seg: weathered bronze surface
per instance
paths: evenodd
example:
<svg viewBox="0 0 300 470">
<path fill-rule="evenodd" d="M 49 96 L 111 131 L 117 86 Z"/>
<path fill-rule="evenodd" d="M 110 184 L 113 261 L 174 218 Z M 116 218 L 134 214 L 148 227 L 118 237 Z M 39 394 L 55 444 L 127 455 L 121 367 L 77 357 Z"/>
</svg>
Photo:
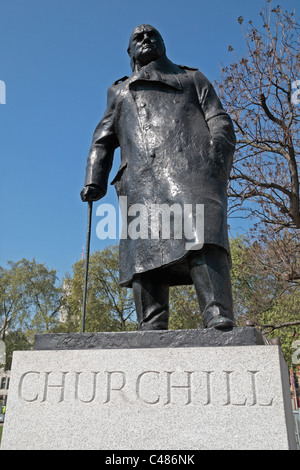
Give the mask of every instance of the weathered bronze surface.
<svg viewBox="0 0 300 470">
<path fill-rule="evenodd" d="M 35 336 L 34 350 L 67 350 L 90 349 L 115 349 L 164 348 L 215 347 L 265 345 L 266 343 L 265 339 L 259 331 L 251 327 L 243 327 L 241 328 L 234 328 L 229 331 L 222 331 L 214 328 L 206 329 L 184 330 L 154 331 L 143 331 L 135 332 L 131 331 L 117 332 L 81 333 L 69 333 L 39 334 Z"/>
<path fill-rule="evenodd" d="M 227 186 L 235 145 L 235 135 L 231 119 L 224 110 L 212 85 L 204 75 L 197 69 L 175 64 L 168 59 L 164 43 L 160 33 L 150 25 L 139 25 L 130 36 L 128 51 L 131 61 L 132 75 L 116 81 L 108 90 L 108 104 L 103 118 L 96 128 L 88 158 L 85 183 L 81 196 L 83 201 L 99 200 L 106 194 L 115 149 L 121 147 L 121 166 L 112 181 L 119 197 L 126 197 L 127 210 L 135 204 L 140 204 L 152 211 L 153 204 L 171 206 L 177 203 L 182 209 L 186 205 L 204 205 L 204 230 L 203 249 L 188 249 L 186 236 L 163 238 L 160 233 L 156 238 L 125 238 L 120 240 L 120 284 L 133 289 L 140 329 L 167 329 L 169 313 L 169 285 L 194 284 L 197 293 L 205 327 L 214 327 L 224 329 L 234 326 L 229 265 L 230 256 L 227 229 Z"/>
</svg>

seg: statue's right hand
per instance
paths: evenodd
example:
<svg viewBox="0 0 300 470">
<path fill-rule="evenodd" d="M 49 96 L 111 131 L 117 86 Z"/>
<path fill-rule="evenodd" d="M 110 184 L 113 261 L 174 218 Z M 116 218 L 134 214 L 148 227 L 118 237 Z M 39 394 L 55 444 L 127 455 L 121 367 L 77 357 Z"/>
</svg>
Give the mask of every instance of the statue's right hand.
<svg viewBox="0 0 300 470">
<path fill-rule="evenodd" d="M 105 193 L 99 186 L 95 185 L 86 185 L 82 190 L 80 194 L 81 198 L 83 202 L 94 201 L 96 201 L 104 197 Z"/>
</svg>

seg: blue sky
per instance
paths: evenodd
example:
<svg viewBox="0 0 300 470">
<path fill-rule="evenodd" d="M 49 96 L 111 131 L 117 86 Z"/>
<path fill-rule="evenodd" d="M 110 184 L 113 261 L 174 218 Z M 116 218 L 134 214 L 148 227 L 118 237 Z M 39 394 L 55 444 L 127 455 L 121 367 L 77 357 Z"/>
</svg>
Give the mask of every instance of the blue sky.
<svg viewBox="0 0 300 470">
<path fill-rule="evenodd" d="M 5 266 L 8 259 L 16 261 L 24 257 L 37 260 L 56 270 L 60 278 L 72 270 L 72 265 L 81 258 L 82 248 L 85 244 L 87 207 L 81 200 L 79 194 L 84 182 L 86 160 L 93 132 L 105 109 L 107 88 L 116 80 L 131 73 L 127 51 L 128 39 L 134 27 L 142 23 L 152 24 L 161 32 L 166 44 L 168 57 L 176 63 L 199 68 L 211 81 L 219 79 L 221 64 L 229 64 L 232 58 L 227 48 L 230 44 L 242 55 L 245 51 L 241 29 L 237 19 L 240 15 L 260 25 L 259 12 L 265 4 L 264 0 L 241 1 L 237 0 L 212 0 L 208 1 L 182 0 L 152 0 L 148 2 L 131 0 L 2 0 L 0 6 L 0 79 L 6 83 L 6 104 L 0 104 L 0 149 L 1 161 L 0 184 L 0 265 Z M 94 204 L 91 250 L 102 249 L 113 241 L 100 241 L 96 235 L 97 217 L 95 213 L 99 203 Z M 117 205 L 117 199 L 112 185 L 103 202 Z M 283 0 L 280 5 L 289 10 L 296 9 L 296 1 Z M 110 181 L 119 165 L 119 152 L 116 153 Z M 232 221 L 234 229 L 242 227 L 242 222 Z"/>
</svg>

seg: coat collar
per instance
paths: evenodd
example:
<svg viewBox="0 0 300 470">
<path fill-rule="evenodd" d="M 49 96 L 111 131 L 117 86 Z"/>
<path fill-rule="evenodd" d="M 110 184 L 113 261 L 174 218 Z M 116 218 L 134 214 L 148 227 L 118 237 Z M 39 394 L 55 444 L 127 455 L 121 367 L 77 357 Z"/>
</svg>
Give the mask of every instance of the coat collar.
<svg viewBox="0 0 300 470">
<path fill-rule="evenodd" d="M 150 63 L 139 71 L 132 74 L 129 79 L 129 87 L 133 83 L 140 80 L 145 81 L 151 81 L 160 82 L 179 90 L 182 90 L 182 85 L 177 75 L 183 72 L 177 65 L 172 62 L 165 56 L 164 56 Z"/>
</svg>

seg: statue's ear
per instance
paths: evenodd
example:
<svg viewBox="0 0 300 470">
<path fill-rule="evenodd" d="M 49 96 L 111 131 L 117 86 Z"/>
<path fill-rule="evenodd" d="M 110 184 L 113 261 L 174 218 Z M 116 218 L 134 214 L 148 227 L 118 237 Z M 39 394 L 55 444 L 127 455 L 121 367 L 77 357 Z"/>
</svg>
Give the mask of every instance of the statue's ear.
<svg viewBox="0 0 300 470">
<path fill-rule="evenodd" d="M 130 65 L 133 72 L 135 68 L 135 61 L 133 57 L 131 55 L 130 45 L 127 49 L 127 52 L 130 58 Z"/>
</svg>

